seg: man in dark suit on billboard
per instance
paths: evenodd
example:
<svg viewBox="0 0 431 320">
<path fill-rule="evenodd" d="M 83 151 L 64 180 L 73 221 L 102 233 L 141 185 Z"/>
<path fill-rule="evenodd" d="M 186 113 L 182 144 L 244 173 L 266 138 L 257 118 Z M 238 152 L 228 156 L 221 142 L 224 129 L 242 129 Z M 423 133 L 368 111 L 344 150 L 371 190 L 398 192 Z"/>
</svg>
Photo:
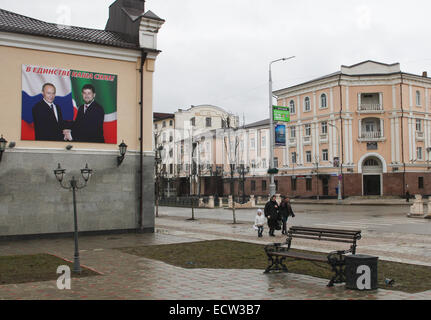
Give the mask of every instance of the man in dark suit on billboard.
<svg viewBox="0 0 431 320">
<path fill-rule="evenodd" d="M 105 113 L 103 107 L 95 101 L 96 93 L 94 86 L 90 84 L 85 84 L 82 89 L 82 96 L 85 103 L 79 107 L 77 115 L 72 128 L 72 136 L 74 141 L 85 142 L 93 142 L 104 143 L 103 125 Z"/>
<path fill-rule="evenodd" d="M 63 135 L 64 123 L 61 108 L 57 105 L 54 104 L 56 89 L 54 85 L 50 83 L 45 83 L 42 88 L 43 99 L 33 106 L 32 112 L 35 132 L 35 140 L 58 141 L 64 141 L 64 133 Z"/>
</svg>

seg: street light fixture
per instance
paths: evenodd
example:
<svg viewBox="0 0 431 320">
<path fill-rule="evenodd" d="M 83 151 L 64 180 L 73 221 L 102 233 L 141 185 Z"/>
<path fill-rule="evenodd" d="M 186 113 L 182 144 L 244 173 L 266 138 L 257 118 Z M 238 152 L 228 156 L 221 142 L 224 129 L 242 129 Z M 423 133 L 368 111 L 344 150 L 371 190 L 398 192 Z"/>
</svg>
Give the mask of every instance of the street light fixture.
<svg viewBox="0 0 431 320">
<path fill-rule="evenodd" d="M 341 193 L 341 189 L 342 171 L 342 163 L 340 153 L 341 155 L 340 145 L 341 147 L 341 137 L 339 133 L 339 130 L 337 126 L 333 124 L 328 122 L 328 126 L 329 125 L 335 128 L 338 136 L 338 161 L 339 174 L 338 177 L 338 200 L 340 201 L 342 200 Z"/>
<path fill-rule="evenodd" d="M 127 149 L 128 146 L 124 143 L 124 139 L 121 144 L 119 146 L 120 156 L 117 156 L 117 167 L 120 166 L 124 159 Z"/>
<path fill-rule="evenodd" d="M 69 181 L 69 185 L 63 185 L 63 181 L 66 170 L 61 168 L 60 162 L 58 168 L 54 170 L 54 173 L 58 182 L 59 182 L 61 187 L 68 190 L 73 189 L 73 197 L 74 219 L 74 237 L 75 243 L 74 264 L 73 271 L 77 273 L 81 272 L 79 253 L 78 244 L 78 224 L 77 220 L 76 199 L 76 190 L 81 189 L 85 187 L 92 174 L 93 170 L 88 168 L 88 164 L 86 164 L 85 168 L 81 170 L 81 174 L 84 180 L 84 184 L 79 185 L 77 181 L 73 175 L 72 179 Z"/>
<path fill-rule="evenodd" d="M 273 102 L 272 83 L 272 78 L 271 67 L 273 63 L 280 61 L 285 61 L 296 57 L 294 56 L 290 56 L 292 57 L 278 59 L 270 62 L 269 67 L 269 108 L 270 130 L 270 144 L 269 165 L 270 183 L 269 190 L 270 196 L 274 195 L 276 191 L 276 188 L 274 180 L 274 172 L 270 169 L 274 168 L 274 155 L 273 157 L 274 149 L 273 151 L 274 145 L 274 134 L 273 111 L 273 107 L 272 100 Z"/>
</svg>

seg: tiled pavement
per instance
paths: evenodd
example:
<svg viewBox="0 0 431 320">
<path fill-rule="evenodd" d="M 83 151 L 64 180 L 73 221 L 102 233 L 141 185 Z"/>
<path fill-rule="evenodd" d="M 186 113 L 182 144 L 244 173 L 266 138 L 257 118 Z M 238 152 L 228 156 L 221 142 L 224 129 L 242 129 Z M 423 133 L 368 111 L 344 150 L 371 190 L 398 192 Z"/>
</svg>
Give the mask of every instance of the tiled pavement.
<svg viewBox="0 0 431 320">
<path fill-rule="evenodd" d="M 242 230 L 236 226 L 224 227 L 225 233 L 210 230 L 214 223 L 200 223 L 197 230 L 187 231 L 185 226 L 193 225 L 196 221 L 176 222 L 177 227 L 165 225 L 171 220 L 164 218 L 157 221 L 161 225 L 155 234 L 132 234 L 105 236 L 80 237 L 80 249 L 81 263 L 94 269 L 103 275 L 72 280 L 72 290 L 57 290 L 56 281 L 38 282 L 0 286 L 0 299 L 137 299 L 141 300 L 156 299 L 188 300 L 201 299 L 239 300 L 312 299 L 364 299 L 368 300 L 383 299 L 431 299 L 431 291 L 418 294 L 410 294 L 382 289 L 366 292 L 346 290 L 342 284 L 331 288 L 326 287 L 327 280 L 294 274 L 263 274 L 262 270 L 186 269 L 173 266 L 161 262 L 123 253 L 115 248 L 132 246 L 187 242 L 204 239 L 227 238 L 246 240 L 240 232 L 230 232 L 231 229 Z M 21 254 L 29 254 L 43 252 L 52 253 L 70 260 L 73 260 L 73 239 L 60 239 L 56 240 L 40 240 L 9 242 L 0 242 L 0 255 Z M 250 235 L 250 241 L 256 241 L 254 236 Z"/>
</svg>

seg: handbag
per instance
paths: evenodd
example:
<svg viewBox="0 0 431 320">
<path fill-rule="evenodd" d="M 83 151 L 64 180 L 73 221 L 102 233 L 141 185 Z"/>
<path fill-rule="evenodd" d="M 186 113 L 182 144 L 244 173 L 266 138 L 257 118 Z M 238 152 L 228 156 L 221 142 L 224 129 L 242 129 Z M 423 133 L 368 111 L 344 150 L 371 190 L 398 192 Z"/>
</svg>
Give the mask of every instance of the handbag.
<svg viewBox="0 0 431 320">
<path fill-rule="evenodd" d="M 281 220 L 277 220 L 275 227 L 275 230 L 281 230 L 281 226 L 282 224 Z"/>
</svg>

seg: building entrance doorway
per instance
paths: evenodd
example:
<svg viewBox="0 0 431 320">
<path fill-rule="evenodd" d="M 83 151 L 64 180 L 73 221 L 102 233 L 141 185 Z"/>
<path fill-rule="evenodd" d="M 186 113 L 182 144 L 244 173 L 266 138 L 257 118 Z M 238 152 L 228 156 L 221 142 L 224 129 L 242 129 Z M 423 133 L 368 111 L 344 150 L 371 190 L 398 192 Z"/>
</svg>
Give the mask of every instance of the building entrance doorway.
<svg viewBox="0 0 431 320">
<path fill-rule="evenodd" d="M 382 174 L 383 170 L 381 161 L 375 157 L 369 157 L 364 160 L 363 165 L 363 195 L 382 195 Z"/>
<path fill-rule="evenodd" d="M 364 195 L 381 195 L 381 186 L 380 175 L 364 175 L 363 178 L 363 185 Z"/>
<path fill-rule="evenodd" d="M 327 178 L 323 178 L 322 181 L 322 187 L 323 195 L 326 196 L 328 195 L 329 191 L 329 185 L 328 180 Z"/>
</svg>

